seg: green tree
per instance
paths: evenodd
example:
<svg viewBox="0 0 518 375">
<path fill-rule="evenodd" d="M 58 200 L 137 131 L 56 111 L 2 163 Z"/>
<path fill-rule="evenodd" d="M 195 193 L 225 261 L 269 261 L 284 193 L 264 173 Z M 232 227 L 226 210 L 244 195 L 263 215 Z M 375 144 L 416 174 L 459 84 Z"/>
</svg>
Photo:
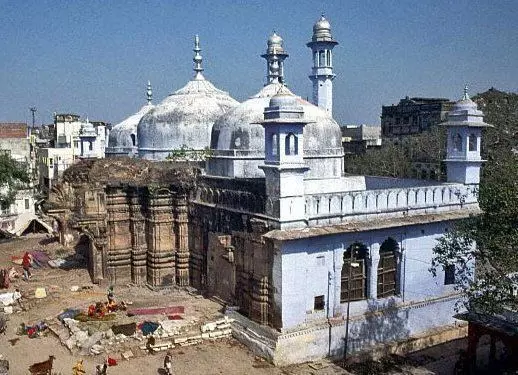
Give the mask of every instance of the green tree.
<svg viewBox="0 0 518 375">
<path fill-rule="evenodd" d="M 456 288 L 465 294 L 465 308 L 492 313 L 497 312 L 504 308 L 518 308 L 518 299 L 516 295 L 518 276 L 518 209 L 518 157 L 510 151 L 507 156 L 488 164 L 484 171 L 484 178 L 479 190 L 479 204 L 483 211 L 480 215 L 472 217 L 458 223 L 455 228 L 440 239 L 435 247 L 431 270 L 435 274 L 439 268 L 455 265 L 457 270 L 455 280 Z"/>
<path fill-rule="evenodd" d="M 8 206 L 14 201 L 17 190 L 24 188 L 26 184 L 30 182 L 30 178 L 25 164 L 18 162 L 13 159 L 6 153 L 0 153 L 0 204 L 3 206 Z"/>
</svg>

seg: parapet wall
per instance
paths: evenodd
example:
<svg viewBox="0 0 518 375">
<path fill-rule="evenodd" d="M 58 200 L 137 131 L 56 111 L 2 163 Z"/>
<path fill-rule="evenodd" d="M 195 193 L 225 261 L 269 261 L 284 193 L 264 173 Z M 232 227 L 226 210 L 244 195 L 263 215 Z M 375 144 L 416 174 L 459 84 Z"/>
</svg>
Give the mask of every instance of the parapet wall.
<svg viewBox="0 0 518 375">
<path fill-rule="evenodd" d="M 363 215 L 366 219 L 373 214 L 383 214 L 383 217 L 393 217 L 417 214 L 450 211 L 478 205 L 478 186 L 472 186 L 460 184 L 443 184 L 445 185 L 426 186 L 410 188 L 399 188 L 320 194 L 306 195 L 305 212 L 310 225 L 334 224 L 346 221 L 353 215 L 355 220 L 361 219 Z"/>
</svg>

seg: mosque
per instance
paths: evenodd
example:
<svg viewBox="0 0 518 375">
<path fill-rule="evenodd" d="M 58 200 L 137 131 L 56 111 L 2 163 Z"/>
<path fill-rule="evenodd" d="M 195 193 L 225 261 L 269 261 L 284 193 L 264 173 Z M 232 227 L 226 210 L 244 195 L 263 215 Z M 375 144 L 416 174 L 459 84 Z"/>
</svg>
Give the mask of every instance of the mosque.
<svg viewBox="0 0 518 375">
<path fill-rule="evenodd" d="M 128 156 L 162 164 L 173 151 L 183 147 L 199 152 L 207 150 L 206 165 L 188 186 L 174 182 L 159 187 L 151 181 L 145 186 L 128 183 L 108 184 L 83 190 L 82 202 L 94 202 L 95 216 L 86 209 L 76 213 L 76 220 L 90 239 L 90 271 L 95 282 L 147 284 L 156 287 L 173 284 L 198 288 L 225 301 L 233 319 L 234 335 L 276 364 L 297 363 L 359 350 L 378 344 L 426 336 L 439 329 L 455 327 L 454 308 L 459 296 L 454 289 L 455 264 L 434 276 L 428 271 L 437 239 L 457 220 L 480 213 L 477 195 L 481 164 L 481 132 L 485 126 L 482 113 L 466 93 L 454 106 L 443 126 L 447 127 L 447 182 L 344 175 L 340 127 L 333 117 L 333 49 L 338 43 L 332 37 L 330 24 L 323 15 L 315 24 L 309 43 L 314 63 L 309 77 L 313 85 L 312 104 L 291 92 L 284 84 L 286 52 L 282 38 L 275 33 L 269 38 L 265 54 L 267 84 L 242 104 L 204 78 L 199 38 L 194 39 L 194 78 L 155 106 L 151 104 L 151 88 L 148 84 L 147 104 L 111 131 L 106 156 Z"/>
</svg>

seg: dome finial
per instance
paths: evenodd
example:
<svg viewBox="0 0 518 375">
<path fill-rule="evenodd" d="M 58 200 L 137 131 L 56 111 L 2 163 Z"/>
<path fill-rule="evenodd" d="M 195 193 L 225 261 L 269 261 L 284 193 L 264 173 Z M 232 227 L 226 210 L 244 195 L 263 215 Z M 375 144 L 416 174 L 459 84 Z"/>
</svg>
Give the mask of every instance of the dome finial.
<svg viewBox="0 0 518 375">
<path fill-rule="evenodd" d="M 202 65 L 202 58 L 201 53 L 200 55 L 201 50 L 199 42 L 199 36 L 195 35 L 194 43 L 194 47 L 193 51 L 195 52 L 193 60 L 194 64 L 195 77 L 193 78 L 196 80 L 204 80 L 203 73 L 202 75 L 203 70 Z"/>
<path fill-rule="evenodd" d="M 470 98 L 468 94 L 468 86 L 469 85 L 465 84 L 462 100 L 469 100 Z"/>
<path fill-rule="evenodd" d="M 150 82 L 148 79 L 146 95 L 147 97 L 147 105 L 151 105 L 152 99 L 152 87 Z"/>
</svg>

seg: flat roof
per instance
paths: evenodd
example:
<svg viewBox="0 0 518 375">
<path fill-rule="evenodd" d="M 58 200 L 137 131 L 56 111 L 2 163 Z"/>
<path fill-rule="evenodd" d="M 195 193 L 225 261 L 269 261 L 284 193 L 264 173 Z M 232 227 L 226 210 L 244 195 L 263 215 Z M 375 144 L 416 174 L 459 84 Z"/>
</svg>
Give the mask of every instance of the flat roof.
<svg viewBox="0 0 518 375">
<path fill-rule="evenodd" d="M 426 214 L 398 217 L 391 217 L 383 219 L 377 218 L 370 220 L 358 220 L 344 223 L 329 225 L 311 227 L 299 229 L 281 230 L 277 229 L 264 234 L 265 237 L 274 240 L 285 241 L 309 238 L 328 235 L 368 231 L 396 227 L 424 224 L 443 221 L 456 220 L 467 218 L 471 216 L 481 214 L 481 209 L 462 209 L 451 211 L 443 212 L 432 214 Z"/>
</svg>

